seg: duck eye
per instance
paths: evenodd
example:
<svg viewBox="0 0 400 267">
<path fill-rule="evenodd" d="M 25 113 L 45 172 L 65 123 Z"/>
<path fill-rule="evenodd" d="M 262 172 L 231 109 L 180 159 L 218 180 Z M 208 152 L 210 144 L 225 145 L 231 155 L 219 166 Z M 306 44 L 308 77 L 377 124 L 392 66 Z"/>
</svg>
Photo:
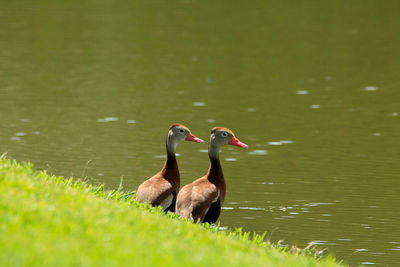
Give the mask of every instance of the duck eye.
<svg viewBox="0 0 400 267">
<path fill-rule="evenodd" d="M 183 134 L 185 131 L 183 129 L 179 129 L 179 133 Z"/>
<path fill-rule="evenodd" d="M 228 135 L 226 132 L 222 132 L 222 136 L 225 137 L 229 136 Z"/>
</svg>

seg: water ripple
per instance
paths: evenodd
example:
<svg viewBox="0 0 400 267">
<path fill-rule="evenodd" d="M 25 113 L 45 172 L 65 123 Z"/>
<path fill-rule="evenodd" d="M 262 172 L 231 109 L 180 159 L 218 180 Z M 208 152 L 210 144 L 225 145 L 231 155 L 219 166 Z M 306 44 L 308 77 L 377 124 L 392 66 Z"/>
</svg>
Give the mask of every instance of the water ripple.
<svg viewBox="0 0 400 267">
<path fill-rule="evenodd" d="M 106 122 L 116 121 L 120 120 L 116 117 L 107 117 L 103 118 L 100 118 L 95 121 L 99 122 L 103 122 L 101 123 Z"/>
</svg>

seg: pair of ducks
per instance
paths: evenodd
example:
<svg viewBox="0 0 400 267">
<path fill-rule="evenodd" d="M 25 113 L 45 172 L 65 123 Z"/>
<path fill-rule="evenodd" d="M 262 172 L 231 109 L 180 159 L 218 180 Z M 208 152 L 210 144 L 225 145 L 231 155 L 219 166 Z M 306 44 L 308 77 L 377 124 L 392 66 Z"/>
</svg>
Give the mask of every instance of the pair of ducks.
<svg viewBox="0 0 400 267">
<path fill-rule="evenodd" d="M 160 171 L 140 185 L 136 193 L 136 200 L 140 202 L 149 202 L 152 206 L 161 205 L 164 211 L 169 211 L 179 213 L 182 217 L 198 221 L 212 223 L 216 222 L 219 216 L 221 208 L 225 198 L 226 186 L 219 158 L 220 146 L 228 144 L 247 148 L 248 146 L 237 139 L 232 131 L 226 128 L 220 127 L 213 128 L 211 132 L 209 148 L 210 167 L 206 175 L 185 186 L 180 190 L 180 176 L 175 154 L 175 151 L 178 143 L 185 140 L 199 143 L 203 143 L 203 140 L 193 135 L 188 128 L 181 124 L 174 124 L 170 126 L 166 141 L 167 157 L 163 167 Z"/>
</svg>

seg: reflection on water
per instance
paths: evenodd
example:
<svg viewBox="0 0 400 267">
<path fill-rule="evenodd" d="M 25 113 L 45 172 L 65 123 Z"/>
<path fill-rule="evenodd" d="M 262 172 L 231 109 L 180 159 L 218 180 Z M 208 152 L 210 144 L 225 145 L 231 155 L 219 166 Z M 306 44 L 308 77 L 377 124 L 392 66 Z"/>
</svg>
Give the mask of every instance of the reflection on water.
<svg viewBox="0 0 400 267">
<path fill-rule="evenodd" d="M 250 155 L 265 155 L 269 152 L 266 150 L 254 150 L 250 152 L 247 153 Z"/>
<path fill-rule="evenodd" d="M 106 118 L 102 118 L 95 120 L 98 122 L 105 122 L 118 121 L 118 118 L 114 117 L 104 117 Z"/>
<path fill-rule="evenodd" d="M 161 167 L 165 158 L 165 137 L 169 124 L 179 122 L 185 124 L 198 136 L 207 140 L 212 126 L 230 127 L 240 139 L 249 145 L 248 151 L 224 146 L 221 157 L 227 184 L 227 198 L 220 217 L 223 227 L 242 227 L 246 230 L 259 232 L 268 231 L 272 241 L 284 239 L 286 243 L 304 246 L 312 241 L 350 264 L 372 264 L 394 266 L 398 264 L 400 246 L 399 145 L 400 52 L 398 1 L 330 2 L 313 1 L 292 3 L 259 1 L 251 2 L 136 2 L 100 1 L 81 3 L 40 0 L 33 2 L 21 0 L 1 3 L 0 60 L 0 154 L 7 150 L 11 158 L 32 161 L 38 167 L 59 175 L 85 176 L 110 188 L 116 188 L 124 176 L 124 189 L 132 190 Z M 177 148 L 183 185 L 205 174 L 209 165 L 206 144 L 193 145 L 186 141 Z"/>
</svg>

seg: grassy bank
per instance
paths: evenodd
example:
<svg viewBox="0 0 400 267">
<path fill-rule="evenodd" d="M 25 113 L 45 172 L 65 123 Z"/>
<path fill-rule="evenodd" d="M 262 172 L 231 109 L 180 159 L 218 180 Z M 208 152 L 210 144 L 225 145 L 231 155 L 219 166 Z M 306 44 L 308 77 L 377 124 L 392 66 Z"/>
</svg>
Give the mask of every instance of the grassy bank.
<svg viewBox="0 0 400 267">
<path fill-rule="evenodd" d="M 171 215 L 165 215 L 158 210 L 133 202 L 133 194 L 116 191 L 106 193 L 102 186 L 96 187 L 77 180 L 65 179 L 48 175 L 44 172 L 36 171 L 31 164 L 21 164 L 5 159 L 0 160 L 0 266 L 117 266 L 121 265 L 132 266 L 307 266 L 337 266 L 332 259 L 315 260 L 312 256 L 302 255 L 316 253 L 315 250 L 298 251 L 294 254 L 285 252 L 283 248 L 273 248 L 271 244 L 265 243 L 259 238 L 252 242 L 245 233 L 220 232 L 215 228 L 198 225 L 178 219 Z"/>
</svg>

